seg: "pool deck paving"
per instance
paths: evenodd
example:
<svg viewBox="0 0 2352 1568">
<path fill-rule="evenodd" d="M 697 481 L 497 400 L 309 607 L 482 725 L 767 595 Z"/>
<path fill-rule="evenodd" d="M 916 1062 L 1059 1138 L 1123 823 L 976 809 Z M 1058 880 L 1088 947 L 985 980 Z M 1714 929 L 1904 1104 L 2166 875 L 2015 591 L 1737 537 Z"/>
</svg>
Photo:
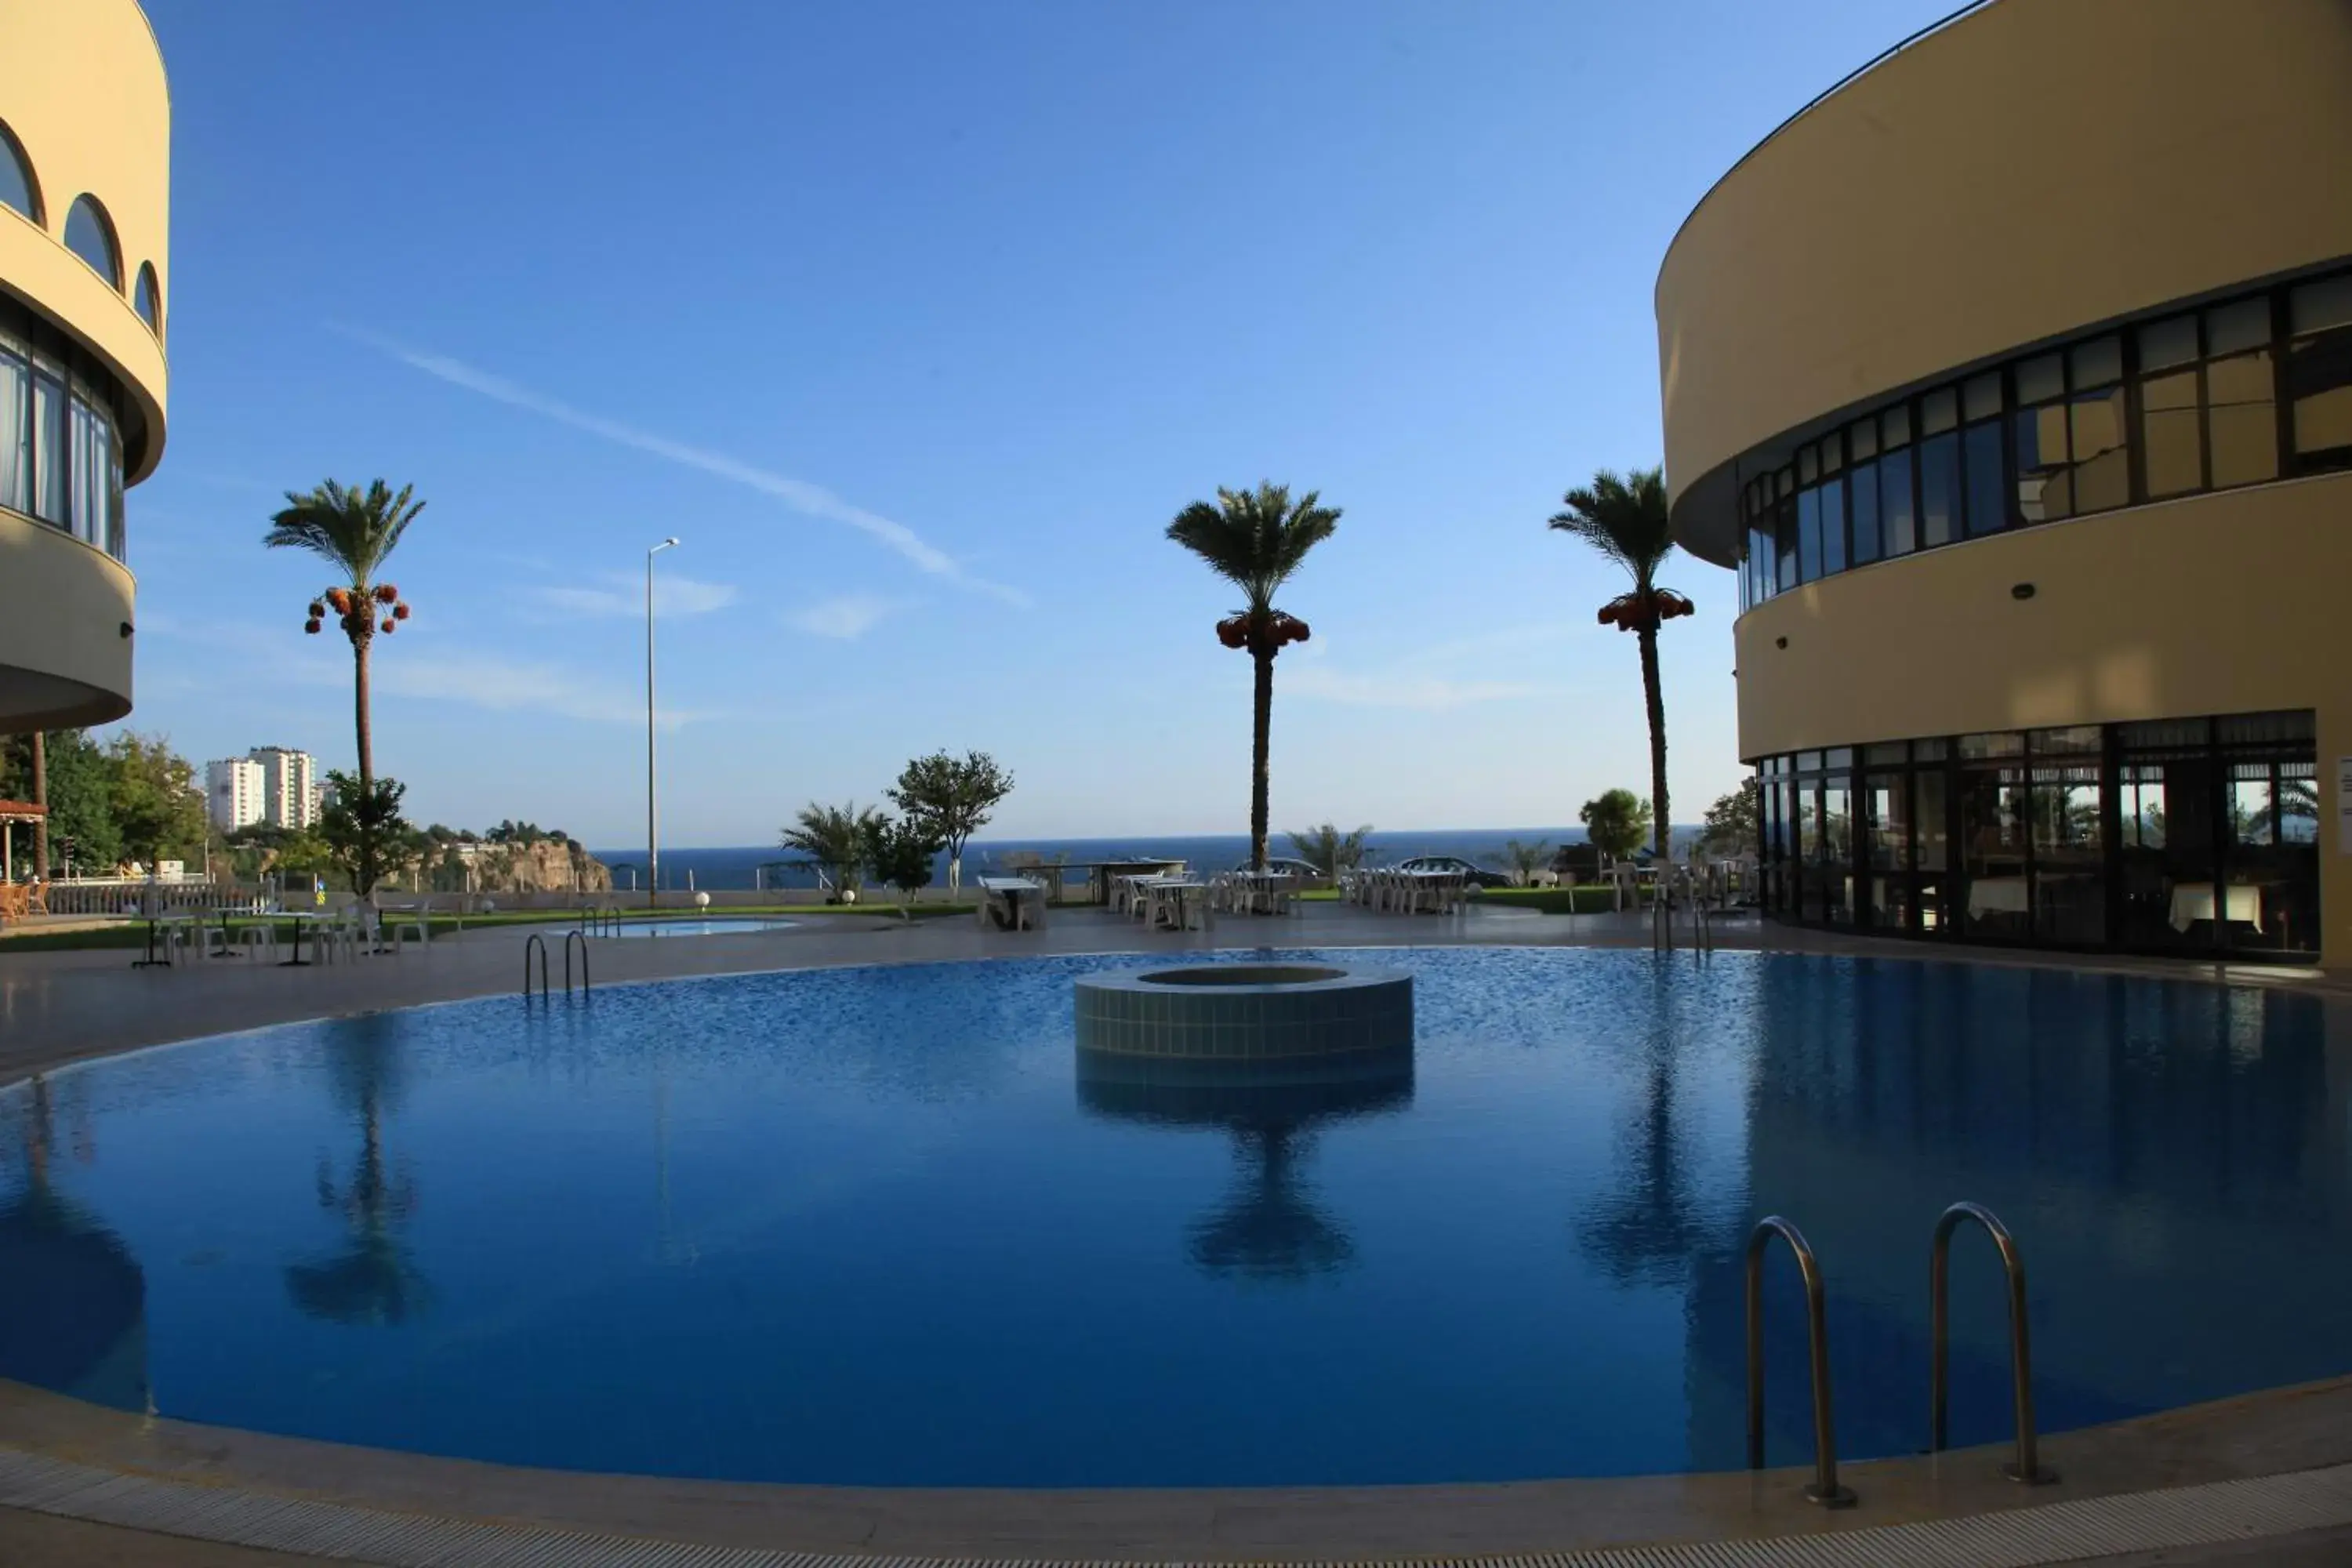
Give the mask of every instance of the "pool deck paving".
<svg viewBox="0 0 2352 1568">
<path fill-rule="evenodd" d="M 1097 1561 L 1331 1561 L 1560 1553 L 1641 1542 L 1782 1539 L 2116 1497 L 2131 1509 L 2154 1489 L 2264 1477 L 2330 1477 L 2352 1461 L 2352 1379 L 2248 1396 L 2043 1439 L 2059 1486 L 2024 1489 L 2000 1479 L 1994 1449 L 1843 1466 L 1863 1506 L 1830 1513 L 1801 1500 L 1799 1471 L 1575 1479 L 1474 1486 L 1070 1491 L 940 1490 L 737 1485 L 527 1469 L 284 1438 L 124 1414 L 0 1382 L 0 1461 L 39 1456 L 151 1482 L 399 1515 L 660 1542 L 866 1556 Z M 495 927 L 354 963 L 292 970 L 236 958 L 134 971 L 123 949 L 0 954 L 0 1085 L 80 1058 L 270 1025 L 442 1001 L 519 994 L 530 928 Z M 589 958 L 595 985 L 785 969 L 1058 954 L 1178 955 L 1218 949 L 1406 945 L 1652 945 L 1647 915 L 1546 916 L 1489 909 L 1453 917 L 1381 914 L 1343 905 L 1307 904 L 1293 917 L 1224 918 L 1212 932 L 1155 932 L 1101 910 L 1057 910 L 1043 932 L 984 932 L 971 920 L 815 917 L 791 930 L 679 940 L 595 940 Z M 13 1508 L 0 1485 L 0 1564 L 133 1563 L 184 1568 L 328 1561 L 106 1522 L 104 1511 Z M 2011 952 L 1836 937 L 1734 918 L 1715 922 L 1715 946 L 2014 964 L 2309 990 L 2334 1008 L 2352 1003 L 2352 985 L 2313 971 Z M 2002 1557 L 2016 1562 L 2352 1563 L 2352 1503 L 2341 1514 L 2276 1513 L 2269 1529 L 2211 1521 L 2153 1549 L 2097 1555 Z M 545 927 L 557 978 L 562 927 Z"/>
</svg>

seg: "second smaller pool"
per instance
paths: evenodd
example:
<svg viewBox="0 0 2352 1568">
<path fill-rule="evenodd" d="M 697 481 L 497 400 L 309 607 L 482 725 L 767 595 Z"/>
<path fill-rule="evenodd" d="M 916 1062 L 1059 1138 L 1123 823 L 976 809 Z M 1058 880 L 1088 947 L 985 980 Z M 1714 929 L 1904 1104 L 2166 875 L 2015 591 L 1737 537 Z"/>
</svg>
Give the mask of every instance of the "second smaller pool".
<svg viewBox="0 0 2352 1568">
<path fill-rule="evenodd" d="M 623 921 L 608 933 L 629 938 L 716 936 L 793 929 L 798 922 L 783 919 L 746 916 L 742 917 L 697 917 L 634 919 Z"/>
</svg>

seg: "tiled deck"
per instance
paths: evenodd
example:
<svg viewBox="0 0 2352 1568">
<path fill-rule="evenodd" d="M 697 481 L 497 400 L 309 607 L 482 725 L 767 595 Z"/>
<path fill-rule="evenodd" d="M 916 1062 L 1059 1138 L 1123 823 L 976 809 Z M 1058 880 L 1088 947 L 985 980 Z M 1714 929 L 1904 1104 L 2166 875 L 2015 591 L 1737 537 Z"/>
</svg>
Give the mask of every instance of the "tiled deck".
<svg viewBox="0 0 2352 1568">
<path fill-rule="evenodd" d="M 196 1511 L 216 1522 L 237 1519 L 244 1493 L 374 1510 L 705 1546 L 930 1558 L 1352 1560 L 1572 1552 L 1629 1542 L 1810 1536 L 2352 1464 L 2352 1378 L 2045 1439 L 2063 1485 L 2028 1490 L 2000 1480 L 1991 1450 L 1846 1466 L 1864 1507 L 1830 1515 L 1798 1500 L 1795 1472 L 1553 1481 L 1493 1486 L 1052 1493 L 751 1487 L 518 1469 L 142 1419 L 0 1384 L 0 1461 L 37 1454 L 110 1471 L 213 1489 L 221 1505 Z M 504 927 L 355 966 L 289 970 L 217 959 L 184 971 L 130 969 L 122 951 L 0 955 L 0 1084 L 69 1059 L 302 1018 L 517 992 L 527 931 Z M 797 967 L 1060 953 L 1180 953 L 1214 948 L 1481 943 L 1649 945 L 1643 916 L 1548 917 L 1486 910 L 1460 918 L 1383 916 L 1340 906 L 1311 905 L 1293 919 L 1227 919 L 1213 933 L 1156 933 L 1097 911 L 1058 910 L 1044 933 L 986 933 L 961 919 L 907 924 L 865 917 L 814 920 L 794 930 L 688 941 L 596 942 L 598 984 Z M 121 1528 L 100 1507 L 68 1507 L 68 1518 L 0 1506 L 0 1562 L 236 1567 L 320 1560 Z M 2352 1563 L 2352 1501 L 2340 1518 L 2270 1507 L 2181 1533 L 2138 1537 L 2150 1548 L 2109 1562 Z M 2120 960 L 2092 962 L 1844 940 L 1748 921 L 1718 924 L 1717 945 L 1946 958 L 2307 987 L 2336 1007 L 2352 1002 L 2352 987 L 2316 974 Z M 1915 1542 L 1868 1536 L 1781 1561 L 1872 1563 Z M 497 1550 L 554 1555 L 433 1558 L 437 1561 L 592 1561 L 588 1543 L 512 1541 Z M 1953 1540 L 1918 1561 L 1993 1562 Z"/>
</svg>

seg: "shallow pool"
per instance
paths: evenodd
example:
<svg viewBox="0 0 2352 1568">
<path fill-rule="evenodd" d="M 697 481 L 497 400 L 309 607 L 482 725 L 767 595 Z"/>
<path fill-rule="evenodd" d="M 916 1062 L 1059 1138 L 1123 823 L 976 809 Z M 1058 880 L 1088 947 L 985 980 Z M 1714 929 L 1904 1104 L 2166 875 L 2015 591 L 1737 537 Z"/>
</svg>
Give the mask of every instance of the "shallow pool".
<svg viewBox="0 0 2352 1568">
<path fill-rule="evenodd" d="M 1082 1074 L 1072 1044 L 1070 982 L 1106 960 L 1030 960 L 739 976 L 600 990 L 587 1002 L 486 1001 L 263 1031 L 106 1060 L 0 1092 L 0 1374 L 205 1423 L 526 1464 L 756 1479 L 883 1484 L 1063 1486 L 1440 1481 L 1738 1467 L 1743 1456 L 1740 1244 L 1759 1215 L 1783 1213 L 1810 1233 L 1828 1278 L 1839 1433 L 1848 1457 L 1914 1451 L 1926 1441 L 1927 1242 L 1938 1211 L 1965 1196 L 2003 1214 L 2025 1250 L 2046 1429 L 2352 1370 L 2352 1153 L 2345 1050 L 2309 996 L 1905 960 L 1472 949 L 1381 952 L 1418 977 L 1419 1047 L 1412 1068 L 1256 1088 Z M 1956 1261 L 1957 1441 L 2005 1436 L 2004 1339 L 1990 1247 L 1964 1232 Z M 1773 1462 L 1808 1458 L 1797 1281 L 1777 1254 L 1768 1281 Z"/>
<path fill-rule="evenodd" d="M 756 917 L 697 917 L 656 918 L 624 920 L 599 934 L 633 938 L 660 938 L 723 935 L 790 929 L 799 923 L 790 920 Z"/>
</svg>

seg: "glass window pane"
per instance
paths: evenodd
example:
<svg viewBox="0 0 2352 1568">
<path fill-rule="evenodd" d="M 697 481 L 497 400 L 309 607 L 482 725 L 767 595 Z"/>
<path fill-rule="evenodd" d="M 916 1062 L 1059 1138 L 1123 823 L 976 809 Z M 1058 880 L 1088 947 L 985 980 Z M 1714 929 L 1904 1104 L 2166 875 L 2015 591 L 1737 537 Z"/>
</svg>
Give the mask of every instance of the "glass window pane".
<svg viewBox="0 0 2352 1568">
<path fill-rule="evenodd" d="M 2143 326 L 2137 331 L 2141 372 L 2162 370 L 2193 362 L 2198 356 L 2197 322 L 2192 314 Z"/>
<path fill-rule="evenodd" d="M 1874 742 L 1863 748 L 1864 760 L 1870 764 L 1901 764 L 1908 760 L 1909 747 L 1908 742 L 1898 741 L 1886 742 Z"/>
<path fill-rule="evenodd" d="M 1800 483 L 1806 485 L 1812 485 L 1819 478 L 1819 466 L 1816 447 L 1810 444 L 1799 449 L 1797 468 Z"/>
<path fill-rule="evenodd" d="M 1843 466 L 1843 450 L 1842 438 L 1839 434 L 1833 433 L 1822 439 L 1820 445 L 1822 469 L 1825 476 L 1838 472 Z"/>
<path fill-rule="evenodd" d="M 2290 296 L 2290 331 L 2298 335 L 2340 327 L 2352 327 L 2352 273 L 2295 288 Z"/>
<path fill-rule="evenodd" d="M 2002 403 L 2000 377 L 1997 372 L 1975 376 L 1966 384 L 1963 393 L 1963 416 L 1971 421 L 1993 417 L 2000 414 Z"/>
<path fill-rule="evenodd" d="M 2062 402 L 2021 409 L 2012 416 L 2020 516 L 2027 524 L 2073 516 L 2073 482 L 2068 453 L 2066 405 Z"/>
<path fill-rule="evenodd" d="M 1833 478 L 1820 488 L 1823 574 L 1843 572 L 1847 565 L 1844 505 L 1845 485 Z"/>
<path fill-rule="evenodd" d="M 1907 448 L 1890 451 L 1879 463 L 1880 521 L 1885 554 L 1890 557 L 1910 553 L 1917 545 L 1913 490 L 1913 455 Z"/>
<path fill-rule="evenodd" d="M 2007 523 L 2006 496 L 2003 491 L 2001 421 L 1994 419 L 1969 426 L 1964 434 L 1965 444 L 1968 531 L 1972 538 L 2001 530 Z"/>
<path fill-rule="evenodd" d="M 2027 879 L 2027 826 L 2030 811 L 2023 769 L 2009 766 L 1970 769 L 1963 773 L 1960 798 L 1963 853 L 1967 876 L 1966 928 L 1971 937 L 1990 940 L 2023 940 L 2031 931 L 2029 887 Z"/>
<path fill-rule="evenodd" d="M 2273 794 L 2269 763 L 2233 763 L 2231 769 L 2229 808 L 2231 843 L 2242 847 L 2264 847 L 2277 842 Z"/>
<path fill-rule="evenodd" d="M 1849 924 L 1853 922 L 1852 805 L 1848 773 L 1829 774 L 1822 789 L 1822 879 L 1826 919 L 1832 924 Z"/>
<path fill-rule="evenodd" d="M 1776 476 L 1777 494 L 1778 499 L 1785 500 L 1792 495 L 1795 488 L 1794 469 L 1784 466 Z"/>
<path fill-rule="evenodd" d="M 2290 347 L 2286 368 L 2288 394 L 2292 400 L 2294 446 L 2298 455 L 2312 456 L 2352 448 L 2352 327 L 2341 327 L 2310 337 L 2298 338 Z M 2344 452 L 2345 458 L 2352 460 L 2352 452 Z"/>
<path fill-rule="evenodd" d="M 1867 774 L 1865 793 L 1870 824 L 1869 863 L 1874 868 L 1901 870 L 1909 869 L 1912 827 L 1907 775 L 1898 773 Z"/>
<path fill-rule="evenodd" d="M 1874 421 L 1866 419 L 1849 426 L 1846 437 L 1852 458 L 1857 462 L 1874 456 L 1877 450 L 1877 430 Z"/>
<path fill-rule="evenodd" d="M 1965 760 L 1978 760 L 2023 755 L 2025 750 L 2024 738 L 2021 731 L 2001 731 L 1961 735 L 1958 744 L 1958 755 Z"/>
<path fill-rule="evenodd" d="M 1798 541 L 1793 502 L 1783 502 L 1778 507 L 1779 516 L 1776 522 L 1777 566 L 1777 590 L 1786 593 L 1798 585 Z"/>
<path fill-rule="evenodd" d="M 2269 299 L 2258 297 L 2207 310 L 2205 314 L 2208 355 L 2220 356 L 2259 346 L 2267 348 L 2273 337 Z"/>
<path fill-rule="evenodd" d="M 1881 432 L 1884 447 L 1892 447 L 1906 445 L 1911 438 L 1910 419 L 1907 405 L 1897 405 L 1883 412 L 1881 418 Z"/>
<path fill-rule="evenodd" d="M 69 210 L 64 234 L 65 245 L 117 289 L 121 288 L 122 277 L 110 226 L 93 198 L 84 195 L 77 198 Z"/>
<path fill-rule="evenodd" d="M 1921 401 L 1921 429 L 1923 435 L 1932 436 L 1953 428 L 1958 422 L 1958 400 L 1956 392 L 1949 387 L 1927 395 Z"/>
<path fill-rule="evenodd" d="M 2102 795 L 2099 768 L 2093 766 L 2035 769 L 2032 775 L 2032 831 L 2033 848 L 2033 937 L 2038 941 L 2068 945 L 2103 944 L 2106 929 Z"/>
<path fill-rule="evenodd" d="M 2035 756 L 2095 755 L 2102 751 L 2104 735 L 2100 726 L 2092 724 L 2049 728 L 2031 731 L 2028 736 L 2029 748 Z"/>
<path fill-rule="evenodd" d="M 1853 562 L 1858 565 L 1876 561 L 1880 555 L 1878 468 L 1874 462 L 1864 462 L 1854 468 L 1850 479 L 1850 504 Z"/>
<path fill-rule="evenodd" d="M 1919 449 L 1921 507 L 1920 530 L 1922 548 L 1946 544 L 1955 537 L 1961 510 L 1958 437 L 1949 432 L 1927 439 Z"/>
<path fill-rule="evenodd" d="M 2211 483 L 2217 488 L 2264 481 L 2277 478 L 2278 461 L 2274 381 L 2271 353 L 2266 351 L 2211 362 L 2206 369 L 2211 455 Z"/>
<path fill-rule="evenodd" d="M 1941 765 L 1916 768 L 1914 773 L 1916 835 L 1917 841 L 1917 868 L 1923 872 L 1939 872 L 1948 868 L 1948 832 L 1947 810 L 1947 774 Z"/>
<path fill-rule="evenodd" d="M 160 298 L 157 279 L 152 264 L 142 264 L 139 272 L 134 298 L 135 309 L 152 331 L 160 331 Z"/>
<path fill-rule="evenodd" d="M 1949 744 L 1946 739 L 1937 737 L 1916 739 L 1911 742 L 1913 758 L 1919 762 L 1933 761 L 1941 762 L 1949 754 Z"/>
<path fill-rule="evenodd" d="M 1797 498 L 1799 576 L 1800 582 L 1813 582 L 1822 575 L 1822 550 L 1820 495 L 1818 488 L 1810 488 L 1800 491 Z"/>
<path fill-rule="evenodd" d="M 2141 383 L 2147 487 L 2150 500 L 2196 490 L 2203 485 L 2202 437 L 2198 403 L 2198 374 L 2194 368 L 2168 375 L 2148 378 Z"/>
<path fill-rule="evenodd" d="M 32 400 L 29 367 L 17 356 L 0 351 L 0 505 L 20 511 L 28 511 L 31 474 L 30 426 Z"/>
<path fill-rule="evenodd" d="M 2068 353 L 2074 387 L 2078 391 L 2119 381 L 2122 375 L 2121 341 L 2119 335 L 2112 335 L 2075 346 Z"/>
<path fill-rule="evenodd" d="M 2077 395 L 2071 404 L 2070 433 L 2074 476 L 2074 506 L 2078 514 L 2124 506 L 2129 502 L 2128 453 L 2126 434 L 2126 401 L 2121 387 L 2099 393 Z"/>
<path fill-rule="evenodd" d="M 34 513 L 46 521 L 63 525 L 68 521 L 67 396 L 63 384 L 46 376 L 34 376 L 34 413 L 32 432 L 34 450 Z"/>
<path fill-rule="evenodd" d="M 2053 353 L 2021 363 L 2016 369 L 2016 393 L 2020 404 L 2037 403 L 2061 397 L 2064 391 L 2063 363 L 2060 356 Z"/>
<path fill-rule="evenodd" d="M 33 185 L 12 138 L 4 131 L 0 131 L 0 205 L 8 206 L 28 219 L 34 218 Z"/>
</svg>

